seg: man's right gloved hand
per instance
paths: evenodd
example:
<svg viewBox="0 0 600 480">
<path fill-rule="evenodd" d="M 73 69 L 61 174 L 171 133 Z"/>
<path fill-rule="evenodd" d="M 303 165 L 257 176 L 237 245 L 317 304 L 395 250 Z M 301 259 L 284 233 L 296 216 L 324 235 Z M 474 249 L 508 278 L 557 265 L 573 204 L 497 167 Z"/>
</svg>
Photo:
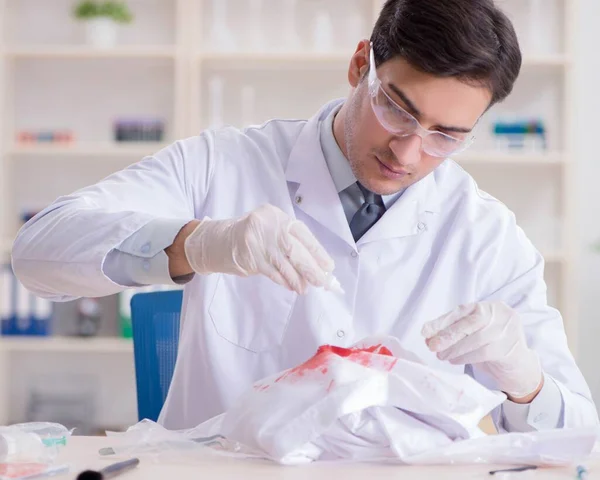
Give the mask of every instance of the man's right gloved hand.
<svg viewBox="0 0 600 480">
<path fill-rule="evenodd" d="M 262 274 L 279 284 L 300 294 L 304 293 L 309 285 L 335 290 L 339 289 L 339 284 L 332 275 L 334 262 L 310 231 L 305 224 L 290 217 L 278 208 L 271 205 L 264 205 L 242 217 L 237 219 L 220 220 L 204 219 L 185 240 L 185 254 L 190 265 L 196 273 L 205 274 L 218 272 L 243 276 Z"/>
</svg>

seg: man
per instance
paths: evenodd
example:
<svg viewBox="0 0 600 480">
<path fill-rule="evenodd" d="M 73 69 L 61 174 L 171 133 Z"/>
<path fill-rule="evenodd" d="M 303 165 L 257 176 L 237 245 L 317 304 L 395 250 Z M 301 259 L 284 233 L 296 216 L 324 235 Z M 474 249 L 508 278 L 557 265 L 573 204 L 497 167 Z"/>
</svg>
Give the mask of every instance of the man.
<svg viewBox="0 0 600 480">
<path fill-rule="evenodd" d="M 547 305 L 542 259 L 504 205 L 479 190 L 470 176 L 448 157 L 470 146 L 473 128 L 484 111 L 510 94 L 522 61 L 515 33 L 508 19 L 488 0 L 387 0 L 369 41 L 361 41 L 350 61 L 348 76 L 351 89 L 347 100 L 330 102 L 308 121 L 273 120 L 257 128 L 212 130 L 176 143 L 97 184 L 57 200 L 23 227 L 13 247 L 13 266 L 20 280 L 33 292 L 59 301 L 112 294 L 126 287 L 156 283 L 186 283 L 179 355 L 172 384 L 160 421 L 170 428 L 190 427 L 224 411 L 255 381 L 305 361 L 323 344 L 346 346 L 375 333 L 393 335 L 431 367 L 468 374 L 487 386 L 505 392 L 508 400 L 492 415 L 499 430 L 518 431 L 597 424 L 598 418 L 587 386 L 568 349 L 560 314 Z"/>
</svg>

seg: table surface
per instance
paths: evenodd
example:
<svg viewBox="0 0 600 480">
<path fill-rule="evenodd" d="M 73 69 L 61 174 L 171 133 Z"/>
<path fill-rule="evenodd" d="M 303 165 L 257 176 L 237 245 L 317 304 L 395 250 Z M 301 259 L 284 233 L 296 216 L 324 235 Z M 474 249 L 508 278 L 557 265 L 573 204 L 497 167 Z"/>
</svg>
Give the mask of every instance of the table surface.
<svg viewBox="0 0 600 480">
<path fill-rule="evenodd" d="M 262 480 L 266 479 L 305 480 L 350 480 L 397 479 L 441 480 L 454 478 L 467 479 L 508 479 L 527 480 L 533 478 L 566 479 L 576 479 L 575 468 L 564 468 L 542 469 L 518 473 L 498 474 L 492 477 L 488 473 L 491 468 L 502 468 L 481 465 L 465 466 L 408 466 L 361 464 L 321 464 L 317 463 L 305 466 L 281 466 L 268 461 L 244 460 L 218 457 L 200 460 L 185 464 L 163 464 L 155 462 L 151 459 L 142 457 L 139 466 L 117 478 L 125 480 L 148 480 L 225 479 Z M 75 479 L 80 471 L 88 469 L 98 470 L 123 458 L 100 457 L 98 453 L 100 448 L 111 446 L 111 439 L 106 437 L 89 437 L 73 436 L 61 453 L 57 462 L 71 464 L 71 473 L 50 477 L 57 480 Z M 600 463 L 587 465 L 589 472 L 589 479 L 600 478 Z"/>
</svg>

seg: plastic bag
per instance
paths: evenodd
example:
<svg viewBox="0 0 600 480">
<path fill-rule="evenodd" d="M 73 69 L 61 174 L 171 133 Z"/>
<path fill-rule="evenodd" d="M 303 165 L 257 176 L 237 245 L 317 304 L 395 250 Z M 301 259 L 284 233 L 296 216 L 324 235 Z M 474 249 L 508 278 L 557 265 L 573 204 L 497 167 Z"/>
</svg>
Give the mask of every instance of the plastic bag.
<svg viewBox="0 0 600 480">
<path fill-rule="evenodd" d="M 6 464 L 0 463 L 0 480 L 24 480 L 36 478 L 37 479 L 48 476 L 52 476 L 68 472 L 70 468 L 68 465 L 50 465 L 42 463 L 10 463 Z"/>
<path fill-rule="evenodd" d="M 511 433 L 499 435 L 494 435 L 454 443 L 443 448 L 434 450 L 406 459 L 406 463 L 417 465 L 462 464 L 484 463 L 491 464 L 513 464 L 532 465 L 548 467 L 569 465 L 583 462 L 590 457 L 599 433 L 597 427 L 569 429 L 557 429 L 524 433 Z"/>
<path fill-rule="evenodd" d="M 57 423 L 35 422 L 10 425 L 4 427 L 0 426 L 0 463 L 52 463 L 57 457 L 62 446 L 65 446 L 73 431 Z"/>
<path fill-rule="evenodd" d="M 220 435 L 205 437 L 199 437 L 194 429 L 171 431 L 148 419 L 145 419 L 130 427 L 124 432 L 107 431 L 106 435 L 110 440 L 110 446 L 100 449 L 100 455 L 113 455 L 126 458 L 132 456 L 145 457 L 157 463 L 168 462 L 180 462 L 200 460 L 207 456 L 223 455 L 228 456 L 237 456 L 243 452 L 244 456 L 262 458 L 258 452 L 252 452 L 240 445 L 232 443 Z"/>
</svg>

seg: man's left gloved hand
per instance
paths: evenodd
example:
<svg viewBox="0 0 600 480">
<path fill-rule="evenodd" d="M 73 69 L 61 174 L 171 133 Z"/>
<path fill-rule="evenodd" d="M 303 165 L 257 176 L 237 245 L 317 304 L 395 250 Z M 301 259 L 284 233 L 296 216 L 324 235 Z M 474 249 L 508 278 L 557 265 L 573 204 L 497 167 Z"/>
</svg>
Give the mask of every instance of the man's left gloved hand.
<svg viewBox="0 0 600 480">
<path fill-rule="evenodd" d="M 444 315 L 423 325 L 422 333 L 430 350 L 436 353 L 438 358 L 454 364 L 470 364 L 487 373 L 496 381 L 498 389 L 506 393 L 512 401 L 537 395 L 543 383 L 543 374 L 537 353 L 528 347 L 521 321 L 517 312 L 502 302 L 482 302 L 475 304 L 463 305 Z"/>
</svg>

